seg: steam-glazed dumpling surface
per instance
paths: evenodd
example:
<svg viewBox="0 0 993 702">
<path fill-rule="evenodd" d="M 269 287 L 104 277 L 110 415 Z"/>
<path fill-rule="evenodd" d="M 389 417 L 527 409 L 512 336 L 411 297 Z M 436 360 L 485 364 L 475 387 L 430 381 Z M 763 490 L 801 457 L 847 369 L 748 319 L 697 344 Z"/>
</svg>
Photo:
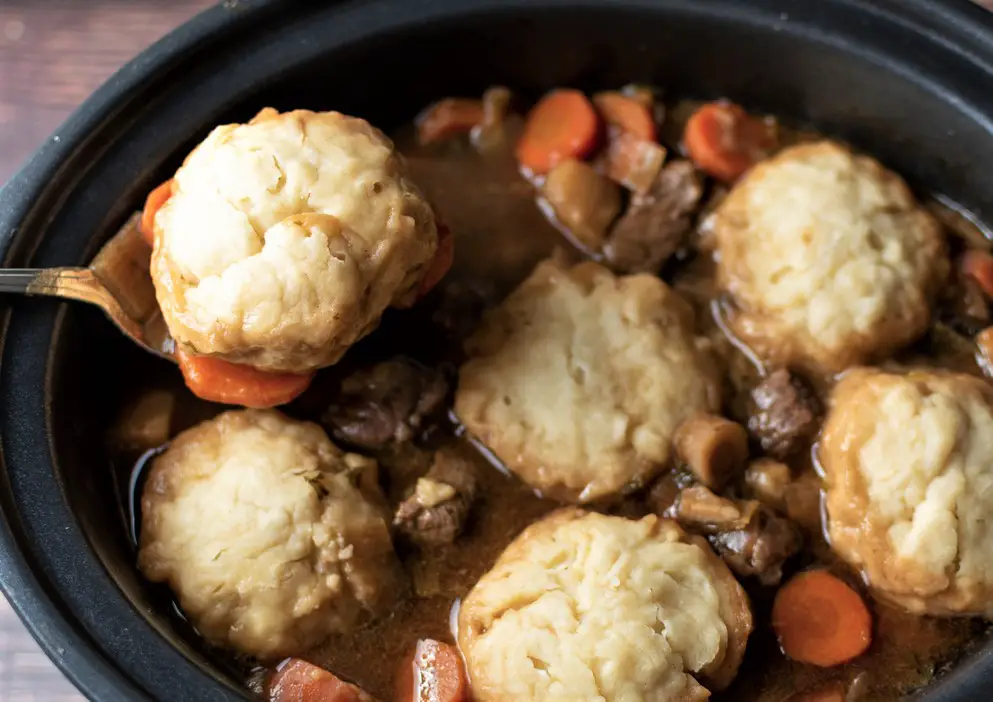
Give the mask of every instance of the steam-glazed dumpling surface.
<svg viewBox="0 0 993 702">
<path fill-rule="evenodd" d="M 387 306 L 409 304 L 439 242 L 433 212 L 407 174 L 406 166 L 389 139 L 363 120 L 332 112 L 295 111 L 282 114 L 266 108 L 248 123 L 218 126 L 188 157 L 172 181 L 173 194 L 156 215 L 152 273 L 159 303 L 172 336 L 190 352 L 212 355 L 272 371 L 305 372 L 336 362 L 349 346 L 376 327 Z"/>
<path fill-rule="evenodd" d="M 567 507 L 529 526 L 507 549 L 462 602 L 459 617 L 459 643 L 470 674 L 474 699 L 480 702 L 596 701 L 607 702 L 681 702 L 708 698 L 708 688 L 719 689 L 730 683 L 737 671 L 753 623 L 747 598 L 732 574 L 701 537 L 689 537 L 674 522 L 651 516 L 635 521 Z"/>
<path fill-rule="evenodd" d="M 706 340 L 695 335 L 693 313 L 688 304 L 661 280 L 651 275 L 617 276 L 598 264 L 588 262 L 570 267 L 546 260 L 496 309 L 489 313 L 467 345 L 469 359 L 460 369 L 454 411 L 472 434 L 485 443 L 508 468 L 541 492 L 558 499 L 580 502 L 615 499 L 626 491 L 648 483 L 667 463 L 675 430 L 688 416 L 720 408 L 719 373 Z"/>
<path fill-rule="evenodd" d="M 230 411 L 180 434 L 154 463 L 143 492 L 139 566 L 149 579 L 170 584 L 181 606 L 199 632 L 212 642 L 265 660 L 299 654 L 331 634 L 349 632 L 370 617 L 382 612 L 402 594 L 402 576 L 385 518 L 375 492 L 374 461 L 338 450 L 316 424 L 291 420 L 273 411 Z"/>
<path fill-rule="evenodd" d="M 930 306 L 949 268 L 940 225 L 915 199 L 902 179 L 868 156 L 858 155 L 838 144 L 824 141 L 791 147 L 754 167 L 737 183 L 717 211 L 714 222 L 718 251 L 718 282 L 738 307 L 730 321 L 733 331 L 763 358 L 816 371 L 835 371 L 889 354 L 919 336 L 929 324 Z"/>
<path fill-rule="evenodd" d="M 935 371 L 893 373 L 859 368 L 848 373 L 835 388 L 820 447 L 820 458 L 828 483 L 826 502 L 832 546 L 844 559 L 863 572 L 876 592 L 916 613 L 993 615 L 993 390 L 984 380 L 963 374 Z"/>
</svg>

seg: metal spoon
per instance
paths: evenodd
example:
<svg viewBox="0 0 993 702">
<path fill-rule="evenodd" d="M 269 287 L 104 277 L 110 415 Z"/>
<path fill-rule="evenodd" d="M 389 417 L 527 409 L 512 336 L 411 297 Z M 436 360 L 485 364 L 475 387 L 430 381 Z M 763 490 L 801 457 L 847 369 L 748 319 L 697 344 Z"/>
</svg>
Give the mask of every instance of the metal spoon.
<svg viewBox="0 0 993 702">
<path fill-rule="evenodd" d="M 71 267 L 44 269 L 0 269 L 0 293 L 50 296 L 86 302 L 101 308 L 115 325 L 129 338 L 147 351 L 173 362 L 174 343 L 169 334 L 154 297 L 154 290 L 148 270 L 149 250 L 141 238 L 138 228 L 141 214 L 135 214 L 104 247 L 88 268 Z"/>
</svg>

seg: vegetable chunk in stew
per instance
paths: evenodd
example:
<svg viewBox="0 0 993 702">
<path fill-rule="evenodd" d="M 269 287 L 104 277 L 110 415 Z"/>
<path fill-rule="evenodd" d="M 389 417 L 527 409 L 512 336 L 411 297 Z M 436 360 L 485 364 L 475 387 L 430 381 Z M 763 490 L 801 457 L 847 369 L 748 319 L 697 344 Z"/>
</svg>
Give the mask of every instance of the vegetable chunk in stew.
<svg viewBox="0 0 993 702">
<path fill-rule="evenodd" d="M 247 123 L 218 126 L 146 201 L 139 236 L 112 241 L 100 265 L 119 259 L 122 286 L 152 246 L 150 276 L 182 371 L 121 398 L 121 418 L 108 437 L 133 530 L 139 570 L 194 645 L 238 674 L 266 702 L 534 702 L 731 700 L 860 702 L 894 700 L 927 686 L 986 637 L 993 612 L 993 246 L 967 214 L 911 189 L 896 172 L 847 144 L 728 102 L 675 101 L 649 86 L 630 85 L 593 92 L 559 86 L 529 105 L 503 85 L 476 96 L 443 96 L 390 138 L 363 120 L 333 112 L 263 110 Z"/>
</svg>

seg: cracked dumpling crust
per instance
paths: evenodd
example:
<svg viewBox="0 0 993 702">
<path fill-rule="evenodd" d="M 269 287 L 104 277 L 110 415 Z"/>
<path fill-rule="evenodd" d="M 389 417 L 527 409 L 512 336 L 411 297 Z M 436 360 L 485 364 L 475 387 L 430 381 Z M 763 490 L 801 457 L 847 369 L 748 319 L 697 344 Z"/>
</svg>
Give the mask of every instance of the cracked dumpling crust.
<svg viewBox="0 0 993 702">
<path fill-rule="evenodd" d="M 718 208 L 714 222 L 718 251 L 718 280 L 722 289 L 730 293 L 737 308 L 729 320 L 734 333 L 763 358 L 816 371 L 834 372 L 885 355 L 915 339 L 928 327 L 930 304 L 949 270 L 942 230 L 934 218 L 918 204 L 902 179 L 869 157 L 858 155 L 835 143 L 824 141 L 791 147 L 749 171 Z"/>
<path fill-rule="evenodd" d="M 672 437 L 680 422 L 697 412 L 719 410 L 720 380 L 706 341 L 695 336 L 693 314 L 687 303 L 658 278 L 648 275 L 615 276 L 604 267 L 587 261 L 571 268 L 546 260 L 496 309 L 486 315 L 479 330 L 466 344 L 469 359 L 460 369 L 454 410 L 461 422 L 513 472 L 548 497 L 581 503 L 618 498 L 622 492 L 646 484 L 666 463 L 670 455 Z"/>
<path fill-rule="evenodd" d="M 832 393 L 830 410 L 818 451 L 827 482 L 826 504 L 832 548 L 864 574 L 871 587 L 879 594 L 915 613 L 993 615 L 993 390 L 984 380 L 963 374 L 935 371 L 912 371 L 900 374 L 857 368 L 845 375 Z"/>
<path fill-rule="evenodd" d="M 427 265 L 437 250 L 437 231 L 433 211 L 408 176 L 404 162 L 388 138 L 365 121 L 333 112 L 294 111 L 282 114 L 267 108 L 248 123 L 218 126 L 188 157 L 173 179 L 173 194 L 155 216 L 155 245 L 151 267 L 159 305 L 172 336 L 191 351 L 274 371 L 305 372 L 335 363 L 352 344 L 376 327 L 387 306 L 410 304 Z"/>
<path fill-rule="evenodd" d="M 372 460 L 338 450 L 316 424 L 293 421 L 274 411 L 230 411 L 180 434 L 154 463 L 143 492 L 139 566 L 148 579 L 169 584 L 196 629 L 210 641 L 265 660 L 296 655 L 334 633 L 347 633 L 391 605 L 402 591 L 402 576 L 384 516 L 369 486 L 376 467 Z"/>
<path fill-rule="evenodd" d="M 671 521 L 649 516 L 637 521 L 567 507 L 528 527 L 504 552 L 463 601 L 458 616 L 458 641 L 470 674 L 473 697 L 480 702 L 670 702 L 685 702 L 709 698 L 708 688 L 721 689 L 731 683 L 740 664 L 753 623 L 748 598 L 732 574 L 702 538 L 689 536 Z"/>
</svg>

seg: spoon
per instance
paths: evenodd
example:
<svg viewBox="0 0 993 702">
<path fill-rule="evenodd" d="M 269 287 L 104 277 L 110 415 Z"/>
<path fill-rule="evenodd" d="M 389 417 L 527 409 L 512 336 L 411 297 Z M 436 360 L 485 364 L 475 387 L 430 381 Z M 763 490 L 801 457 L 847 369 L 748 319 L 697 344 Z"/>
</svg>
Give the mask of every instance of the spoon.
<svg viewBox="0 0 993 702">
<path fill-rule="evenodd" d="M 174 342 L 169 334 L 154 296 L 154 289 L 148 270 L 150 250 L 141 237 L 138 227 L 141 215 L 135 213 L 103 248 L 89 267 L 71 267 L 40 269 L 0 269 L 0 293 L 49 296 L 86 302 L 101 308 L 115 325 L 130 339 L 147 351 L 173 362 Z"/>
</svg>

